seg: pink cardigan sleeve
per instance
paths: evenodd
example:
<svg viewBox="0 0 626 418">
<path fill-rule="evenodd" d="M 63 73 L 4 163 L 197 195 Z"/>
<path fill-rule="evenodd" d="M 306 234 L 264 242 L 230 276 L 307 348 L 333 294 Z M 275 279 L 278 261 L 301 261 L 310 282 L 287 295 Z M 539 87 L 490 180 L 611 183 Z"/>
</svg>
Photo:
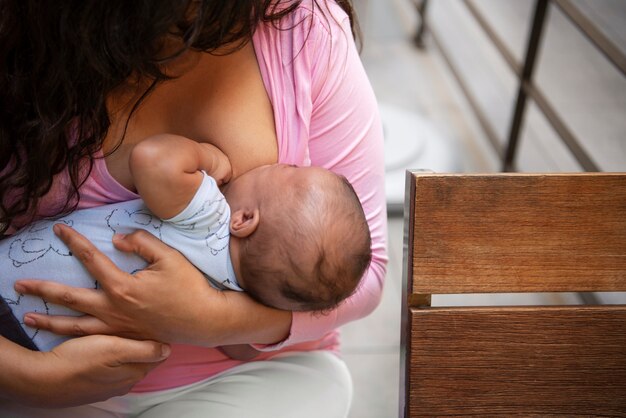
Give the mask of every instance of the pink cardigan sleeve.
<svg viewBox="0 0 626 418">
<path fill-rule="evenodd" d="M 374 94 L 361 62 L 350 32 L 348 18 L 334 4 L 325 25 L 313 23 L 306 46 L 299 53 L 308 54 L 306 61 L 310 63 L 311 79 L 311 112 L 308 149 L 311 165 L 323 167 L 345 176 L 353 185 L 362 203 L 371 232 L 372 242 L 372 261 L 356 292 L 336 309 L 325 315 L 313 314 L 305 312 L 294 312 L 290 336 L 279 344 L 258 348 L 273 350 L 288 345 L 320 339 L 327 333 L 348 322 L 364 317 L 373 311 L 380 301 L 385 277 L 387 260 L 386 245 L 386 205 L 384 189 L 384 156 L 382 127 Z"/>
</svg>

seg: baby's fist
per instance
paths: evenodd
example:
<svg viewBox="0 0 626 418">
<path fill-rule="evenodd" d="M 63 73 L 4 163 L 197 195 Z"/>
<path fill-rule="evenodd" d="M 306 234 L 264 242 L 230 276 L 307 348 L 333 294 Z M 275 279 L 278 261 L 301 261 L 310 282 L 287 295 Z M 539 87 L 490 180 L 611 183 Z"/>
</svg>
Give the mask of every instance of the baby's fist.
<svg viewBox="0 0 626 418">
<path fill-rule="evenodd" d="M 210 167 L 203 167 L 207 174 L 214 178 L 219 187 L 230 181 L 232 174 L 232 169 L 230 161 L 226 155 L 218 148 L 207 143 L 200 144 L 210 151 L 211 159 Z"/>
</svg>

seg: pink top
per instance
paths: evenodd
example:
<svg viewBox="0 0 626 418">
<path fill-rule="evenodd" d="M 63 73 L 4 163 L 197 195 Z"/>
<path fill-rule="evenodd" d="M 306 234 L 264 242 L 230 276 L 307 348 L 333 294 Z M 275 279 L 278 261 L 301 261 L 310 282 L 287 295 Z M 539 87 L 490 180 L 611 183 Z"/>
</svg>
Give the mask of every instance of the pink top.
<svg viewBox="0 0 626 418">
<path fill-rule="evenodd" d="M 358 291 L 337 309 L 323 316 L 294 312 L 290 336 L 278 345 L 257 347 L 264 351 L 257 359 L 266 359 L 286 351 L 330 350 L 338 353 L 339 343 L 337 327 L 368 314 L 378 305 L 382 291 L 386 264 L 386 219 L 384 185 L 383 140 L 381 124 L 374 95 L 361 63 L 351 35 L 347 15 L 335 4 L 330 1 L 323 15 L 318 7 L 312 14 L 311 0 L 305 0 L 294 13 L 285 18 L 281 25 L 294 30 L 279 30 L 271 24 L 261 24 L 252 38 L 264 84 L 273 106 L 280 163 L 321 166 L 343 175 L 352 183 L 362 202 L 371 231 L 373 259 Z M 171 357 L 133 388 L 134 392 L 156 391 L 188 384 L 207 378 L 241 363 L 228 358 L 216 349 L 174 344 Z M 81 189 L 80 209 L 139 197 L 115 181 L 108 173 L 104 159 L 97 159 L 92 174 Z M 43 214 L 54 206 L 54 195 L 44 200 Z"/>
</svg>

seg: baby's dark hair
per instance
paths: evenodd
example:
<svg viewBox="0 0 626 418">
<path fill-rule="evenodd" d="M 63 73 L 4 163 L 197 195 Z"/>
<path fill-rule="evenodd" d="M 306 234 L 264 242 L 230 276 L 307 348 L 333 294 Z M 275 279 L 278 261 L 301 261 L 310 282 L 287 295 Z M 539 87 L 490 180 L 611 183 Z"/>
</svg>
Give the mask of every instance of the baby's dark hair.
<svg viewBox="0 0 626 418">
<path fill-rule="evenodd" d="M 261 303 L 278 308 L 295 311 L 327 311 L 336 307 L 355 291 L 371 260 L 371 236 L 363 209 L 353 187 L 345 177 L 326 171 L 321 181 L 300 185 L 292 190 L 280 190 L 286 201 L 278 201 L 275 196 L 265 197 L 261 209 L 261 221 L 258 228 L 244 243 L 241 258 L 241 272 L 246 284 L 246 291 Z"/>
</svg>

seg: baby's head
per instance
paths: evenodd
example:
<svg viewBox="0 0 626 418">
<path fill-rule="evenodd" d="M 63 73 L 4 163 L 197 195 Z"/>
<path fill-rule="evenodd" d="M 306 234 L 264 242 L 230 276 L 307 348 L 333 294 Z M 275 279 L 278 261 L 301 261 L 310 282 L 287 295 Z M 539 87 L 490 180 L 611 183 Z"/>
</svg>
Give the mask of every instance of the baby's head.
<svg viewBox="0 0 626 418">
<path fill-rule="evenodd" d="M 333 308 L 354 292 L 371 259 L 371 242 L 369 228 L 362 208 L 353 188 L 345 178 L 318 167 L 298 167 L 286 165 L 271 165 L 257 168 L 235 179 L 224 191 L 231 208 L 231 254 L 236 274 L 241 286 L 254 298 L 263 303 L 281 309 L 303 311 L 323 311 Z"/>
</svg>

